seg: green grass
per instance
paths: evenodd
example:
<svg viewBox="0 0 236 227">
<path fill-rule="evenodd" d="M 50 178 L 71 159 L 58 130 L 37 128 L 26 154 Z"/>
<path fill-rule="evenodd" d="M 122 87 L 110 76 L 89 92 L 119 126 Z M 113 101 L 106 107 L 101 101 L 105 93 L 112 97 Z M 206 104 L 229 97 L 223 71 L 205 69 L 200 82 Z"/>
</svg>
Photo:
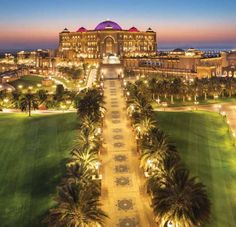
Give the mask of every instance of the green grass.
<svg viewBox="0 0 236 227">
<path fill-rule="evenodd" d="M 77 126 L 77 122 L 75 114 L 48 115 L 35 115 L 29 119 L 25 114 L 0 114 L 0 226 L 9 227 L 15 226 L 20 227 L 34 227 L 43 226 L 41 220 L 53 205 L 52 195 L 55 195 L 56 187 L 65 171 L 65 166 L 66 160 L 69 155 L 68 151 L 75 136 L 75 130 Z"/>
<path fill-rule="evenodd" d="M 26 75 L 28 76 L 24 76 L 17 80 L 13 81 L 8 84 L 10 84 L 16 88 L 18 88 L 19 85 L 22 85 L 24 89 L 25 88 L 28 88 L 30 86 L 36 87 L 38 85 L 36 84 L 41 84 L 41 82 L 43 79 L 43 77 L 41 77 L 33 75 Z"/>
<path fill-rule="evenodd" d="M 227 97 L 223 98 L 221 97 L 217 99 L 209 98 L 206 100 L 202 99 L 198 99 L 199 105 L 219 104 L 224 103 L 236 102 L 236 97 L 230 97 L 232 98 Z M 190 106 L 194 106 L 194 102 L 193 100 L 191 101 L 186 100 L 183 104 L 182 99 L 174 100 L 174 104 L 172 104 L 170 103 L 170 99 L 163 99 L 163 101 L 168 103 L 168 107 L 173 107 Z M 162 108 L 162 106 L 157 104 L 156 102 L 152 102 L 153 109 L 154 108 Z"/>
<path fill-rule="evenodd" d="M 229 135 L 227 126 L 219 115 L 215 113 L 205 112 L 187 112 L 181 113 L 174 112 L 170 113 L 166 112 L 159 112 L 155 114 L 161 127 L 166 133 L 170 135 L 170 139 L 176 144 L 184 162 L 193 175 L 199 176 L 200 180 L 206 185 L 212 204 L 212 214 L 211 223 L 206 226 L 217 227 L 236 227 L 236 149 L 233 145 L 231 136 Z"/>
</svg>

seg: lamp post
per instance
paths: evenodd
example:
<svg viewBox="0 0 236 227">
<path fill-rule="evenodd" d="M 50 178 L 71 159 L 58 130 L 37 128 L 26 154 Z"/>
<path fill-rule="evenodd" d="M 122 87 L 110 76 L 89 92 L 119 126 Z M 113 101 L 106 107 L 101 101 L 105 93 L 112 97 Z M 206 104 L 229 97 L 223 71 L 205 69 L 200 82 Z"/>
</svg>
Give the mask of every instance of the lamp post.
<svg viewBox="0 0 236 227">
<path fill-rule="evenodd" d="M 197 101 L 194 102 L 195 108 L 196 111 L 198 108 L 199 102 Z"/>
<path fill-rule="evenodd" d="M 164 112 L 166 107 L 167 107 L 167 103 L 165 102 L 162 103 L 163 108 Z"/>
</svg>

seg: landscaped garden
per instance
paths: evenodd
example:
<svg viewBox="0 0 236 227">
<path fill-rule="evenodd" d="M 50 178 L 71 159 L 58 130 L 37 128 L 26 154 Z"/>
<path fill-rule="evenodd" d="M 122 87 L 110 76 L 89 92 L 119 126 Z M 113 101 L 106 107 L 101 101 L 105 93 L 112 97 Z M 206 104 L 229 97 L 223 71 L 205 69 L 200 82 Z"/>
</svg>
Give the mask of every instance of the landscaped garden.
<svg viewBox="0 0 236 227">
<path fill-rule="evenodd" d="M 190 171 L 195 176 L 199 176 L 201 182 L 205 183 L 212 205 L 212 214 L 211 221 L 208 226 L 215 227 L 236 226 L 236 187 L 236 148 L 232 145 L 233 141 L 228 132 L 228 128 L 220 115 L 216 113 L 204 112 L 156 112 L 156 119 L 161 128 L 168 134 L 170 135 L 170 138 L 176 145 L 183 161 Z"/>
<path fill-rule="evenodd" d="M 29 119 L 25 114 L 2 114 L 0 116 L 0 199 L 0 225 L 5 226 L 30 227 L 45 226 L 42 222 L 42 220 L 48 212 L 49 208 L 53 207 L 54 203 L 52 198 L 56 193 L 56 188 L 65 172 L 65 165 L 66 161 L 69 156 L 69 151 L 75 138 L 78 121 L 76 115 L 72 113 L 55 115 L 35 115 Z"/>
<path fill-rule="evenodd" d="M 10 84 L 16 88 L 19 88 L 19 86 L 22 86 L 23 90 L 24 88 L 29 89 L 27 88 L 31 86 L 33 87 L 37 87 L 38 84 L 42 84 L 41 83 L 43 79 L 43 77 L 41 77 L 34 75 L 26 75 L 28 76 L 24 76 L 17 80 L 10 82 L 8 83 Z"/>
</svg>

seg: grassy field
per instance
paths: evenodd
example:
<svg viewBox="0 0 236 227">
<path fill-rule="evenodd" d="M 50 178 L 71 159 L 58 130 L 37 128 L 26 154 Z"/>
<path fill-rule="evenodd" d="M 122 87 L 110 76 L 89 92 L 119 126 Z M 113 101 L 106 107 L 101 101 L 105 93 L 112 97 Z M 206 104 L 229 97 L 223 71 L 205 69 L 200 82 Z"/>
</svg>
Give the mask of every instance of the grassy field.
<svg viewBox="0 0 236 227">
<path fill-rule="evenodd" d="M 170 135 L 170 139 L 175 142 L 184 162 L 190 170 L 193 175 L 199 176 L 200 180 L 206 185 L 212 202 L 212 219 L 208 226 L 213 227 L 236 227 L 236 149 L 232 144 L 232 140 L 228 132 L 227 126 L 219 115 L 215 113 L 200 112 L 188 113 L 179 113 L 175 112 L 171 113 L 163 112 L 158 112 L 156 115 L 158 122 L 163 130 Z"/>
<path fill-rule="evenodd" d="M 46 226 L 41 224 L 42 219 L 53 204 L 52 196 L 56 191 L 56 187 L 65 171 L 65 162 L 69 154 L 68 150 L 74 138 L 77 121 L 75 114 L 47 115 L 35 115 L 29 119 L 25 114 L 0 114 L 0 226 L 5 227 L 10 227 L 14 226 L 21 227 L 31 227 Z"/>
<path fill-rule="evenodd" d="M 204 99 L 198 99 L 199 105 L 219 104 L 223 103 L 227 103 L 236 102 L 236 97 L 230 97 L 232 98 L 227 97 L 223 98 L 221 97 L 217 99 L 210 98 L 212 99 L 202 100 Z M 190 106 L 194 106 L 194 100 L 190 101 L 186 100 L 183 104 L 182 100 L 174 100 L 174 104 L 172 104 L 170 103 L 170 99 L 166 99 L 166 100 L 163 99 L 162 101 L 166 101 L 167 102 L 169 107 L 173 107 Z M 152 102 L 153 109 L 154 108 L 162 108 L 162 106 L 157 104 L 156 102 Z"/>
<path fill-rule="evenodd" d="M 26 75 L 28 76 L 24 76 L 17 80 L 13 81 L 8 84 L 10 84 L 16 88 L 20 85 L 24 86 L 22 87 L 24 88 L 28 88 L 30 86 L 37 87 L 37 84 L 41 84 L 41 82 L 43 79 L 43 77 L 41 77 L 33 75 Z"/>
</svg>

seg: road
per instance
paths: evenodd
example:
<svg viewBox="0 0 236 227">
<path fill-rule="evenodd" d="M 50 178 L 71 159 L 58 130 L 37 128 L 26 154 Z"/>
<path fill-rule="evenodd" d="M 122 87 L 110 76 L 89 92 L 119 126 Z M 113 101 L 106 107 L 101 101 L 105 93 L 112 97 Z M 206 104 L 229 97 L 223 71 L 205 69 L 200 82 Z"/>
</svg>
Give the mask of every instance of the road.
<svg viewBox="0 0 236 227">
<path fill-rule="evenodd" d="M 90 73 L 89 74 L 86 86 L 86 88 L 88 88 L 92 87 L 93 83 L 96 81 L 97 69 L 91 69 Z"/>
<path fill-rule="evenodd" d="M 105 107 L 107 110 L 104 122 L 103 132 L 104 144 L 104 150 L 101 154 L 101 158 L 102 191 L 101 201 L 103 205 L 103 209 L 108 213 L 109 217 L 105 226 L 110 227 L 134 227 L 138 226 L 143 227 L 154 227 L 153 212 L 149 205 L 150 197 L 145 193 L 144 186 L 145 179 L 142 171 L 139 166 L 139 156 L 136 150 L 136 145 L 135 136 L 133 132 L 127 115 L 125 99 L 124 99 L 120 81 L 116 80 L 105 80 L 104 83 Z"/>
</svg>

